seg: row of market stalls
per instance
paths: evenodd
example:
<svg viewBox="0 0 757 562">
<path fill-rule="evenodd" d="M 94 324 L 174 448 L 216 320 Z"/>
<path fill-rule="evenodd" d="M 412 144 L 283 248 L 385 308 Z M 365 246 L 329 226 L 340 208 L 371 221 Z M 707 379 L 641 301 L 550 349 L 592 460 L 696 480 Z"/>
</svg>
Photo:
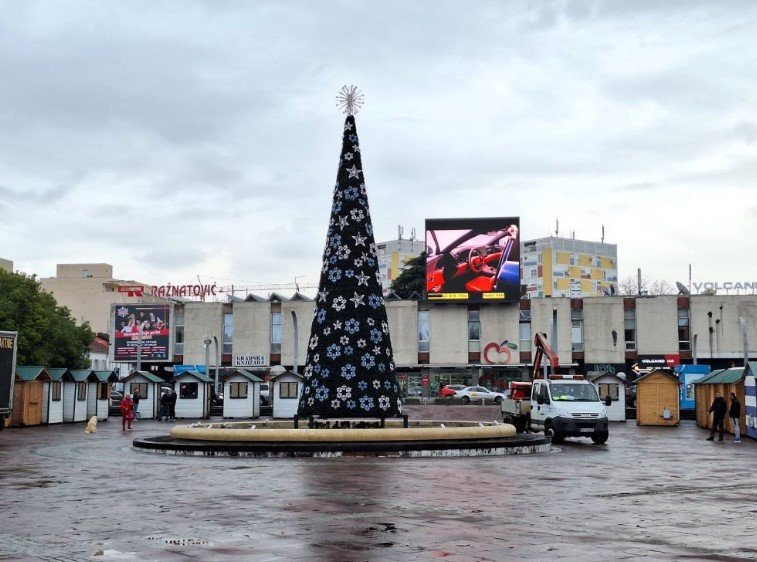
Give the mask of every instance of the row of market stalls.
<svg viewBox="0 0 757 562">
<path fill-rule="evenodd" d="M 144 419 L 156 418 L 160 416 L 161 410 L 160 400 L 165 388 L 172 388 L 177 396 L 175 407 L 176 418 L 208 418 L 211 410 L 213 379 L 200 371 L 188 370 L 180 373 L 168 382 L 149 372 L 143 371 L 134 372 L 120 381 L 124 386 L 124 391 L 132 395 L 137 391 L 141 397 L 139 407 L 140 417 Z M 242 369 L 227 369 L 218 375 L 223 387 L 223 418 L 256 418 L 260 416 L 260 396 L 262 379 L 249 371 Z M 296 414 L 302 386 L 303 376 L 289 371 L 285 371 L 271 377 L 270 382 L 273 392 L 273 407 L 272 418 L 291 418 Z"/>
<path fill-rule="evenodd" d="M 40 366 L 19 366 L 15 372 L 13 408 L 10 420 L 12 425 L 22 426 L 85 421 L 94 415 L 101 420 L 107 419 L 108 415 L 111 384 L 119 379 L 113 371 L 95 371 L 86 369 L 48 368 Z"/>
<path fill-rule="evenodd" d="M 113 371 L 74 370 L 65 368 L 47 368 L 40 366 L 22 366 L 16 367 L 11 425 L 24 426 L 77 422 L 83 422 L 94 416 L 101 420 L 108 419 L 112 383 L 121 382 L 125 391 L 132 395 L 138 391 L 141 397 L 139 407 L 140 419 L 158 418 L 161 413 L 160 399 L 166 388 L 172 388 L 177 396 L 175 412 L 177 418 L 205 418 L 210 416 L 213 379 L 198 371 L 184 371 L 168 382 L 148 371 L 137 371 L 120 380 Z M 262 379 L 246 369 L 224 370 L 220 377 L 224 390 L 223 418 L 256 418 L 260 416 L 260 396 Z M 273 394 L 273 418 L 292 418 L 296 413 L 303 380 L 301 375 L 285 370 L 271 378 Z"/>
</svg>

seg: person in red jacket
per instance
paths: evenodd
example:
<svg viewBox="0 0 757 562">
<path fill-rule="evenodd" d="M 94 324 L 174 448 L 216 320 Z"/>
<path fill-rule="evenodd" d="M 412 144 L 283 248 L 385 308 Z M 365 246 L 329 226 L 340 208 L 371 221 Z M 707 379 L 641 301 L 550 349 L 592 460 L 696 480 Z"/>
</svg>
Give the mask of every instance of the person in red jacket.
<svg viewBox="0 0 757 562">
<path fill-rule="evenodd" d="M 122 418 L 122 430 L 131 430 L 131 422 L 133 418 L 133 403 L 130 395 L 125 393 L 120 406 Z"/>
</svg>

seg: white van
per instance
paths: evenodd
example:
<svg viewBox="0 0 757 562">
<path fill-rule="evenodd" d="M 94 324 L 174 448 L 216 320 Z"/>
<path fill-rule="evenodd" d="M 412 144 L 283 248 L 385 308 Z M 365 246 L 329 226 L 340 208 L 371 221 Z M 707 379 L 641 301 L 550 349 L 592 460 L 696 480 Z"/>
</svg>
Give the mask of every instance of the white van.
<svg viewBox="0 0 757 562">
<path fill-rule="evenodd" d="M 558 442 L 567 437 L 590 437 L 594 443 L 601 444 L 605 443 L 609 437 L 607 409 L 601 401 L 594 386 L 580 375 L 554 375 L 551 379 L 534 379 L 531 391 L 531 424 L 534 429 L 544 431 L 546 435 L 551 435 L 553 442 Z"/>
</svg>

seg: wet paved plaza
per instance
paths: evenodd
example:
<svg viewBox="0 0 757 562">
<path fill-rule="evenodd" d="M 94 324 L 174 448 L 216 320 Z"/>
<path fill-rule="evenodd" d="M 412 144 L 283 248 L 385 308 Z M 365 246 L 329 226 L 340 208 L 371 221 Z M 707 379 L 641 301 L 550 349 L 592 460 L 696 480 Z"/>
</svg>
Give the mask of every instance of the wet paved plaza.
<svg viewBox="0 0 757 562">
<path fill-rule="evenodd" d="M 545 454 L 502 457 L 419 459 L 351 458 L 317 459 L 245 459 L 166 456 L 135 451 L 130 447 L 133 437 L 164 434 L 170 425 L 154 421 L 136 421 L 134 432 L 121 432 L 120 421 L 101 422 L 95 435 L 84 434 L 84 424 L 6 430 L 0 433 L 0 560 L 327 560 L 332 561 L 483 560 L 740 560 L 757 558 L 757 442 L 746 439 L 742 444 L 705 442 L 707 433 L 686 420 L 679 428 L 638 428 L 634 422 L 612 425 L 609 444 L 597 447 L 588 440 L 569 440 Z M 463 417 L 491 419 L 491 409 L 468 406 Z M 442 408 L 448 416 L 455 410 Z"/>
</svg>

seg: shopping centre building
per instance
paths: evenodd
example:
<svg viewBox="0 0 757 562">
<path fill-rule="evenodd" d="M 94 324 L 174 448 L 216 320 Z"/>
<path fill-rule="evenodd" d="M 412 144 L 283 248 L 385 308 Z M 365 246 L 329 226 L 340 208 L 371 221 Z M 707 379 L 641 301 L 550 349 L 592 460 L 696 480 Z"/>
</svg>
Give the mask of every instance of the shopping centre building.
<svg viewBox="0 0 757 562">
<path fill-rule="evenodd" d="M 560 372 L 582 373 L 589 371 L 624 373 L 632 380 L 637 369 L 646 365 L 692 363 L 696 360 L 719 368 L 741 363 L 744 355 L 744 325 L 748 342 L 757 342 L 757 295 L 720 295 L 566 298 L 523 299 L 515 303 L 452 304 L 400 299 L 390 294 L 385 300 L 397 373 L 406 395 L 435 395 L 440 385 L 455 382 L 501 388 L 509 381 L 528 378 L 535 351 L 531 342 L 538 331 L 545 334 L 559 356 Z M 161 374 L 177 364 L 216 365 L 216 348 L 220 366 L 243 366 L 265 377 L 272 366 L 303 367 L 315 301 L 297 293 L 291 299 L 275 294 L 267 298 L 254 297 L 242 302 L 172 302 L 165 307 L 169 337 L 164 360 L 152 362 L 145 352 L 143 367 Z M 120 372 L 127 372 L 130 364 L 123 364 Z"/>
</svg>

